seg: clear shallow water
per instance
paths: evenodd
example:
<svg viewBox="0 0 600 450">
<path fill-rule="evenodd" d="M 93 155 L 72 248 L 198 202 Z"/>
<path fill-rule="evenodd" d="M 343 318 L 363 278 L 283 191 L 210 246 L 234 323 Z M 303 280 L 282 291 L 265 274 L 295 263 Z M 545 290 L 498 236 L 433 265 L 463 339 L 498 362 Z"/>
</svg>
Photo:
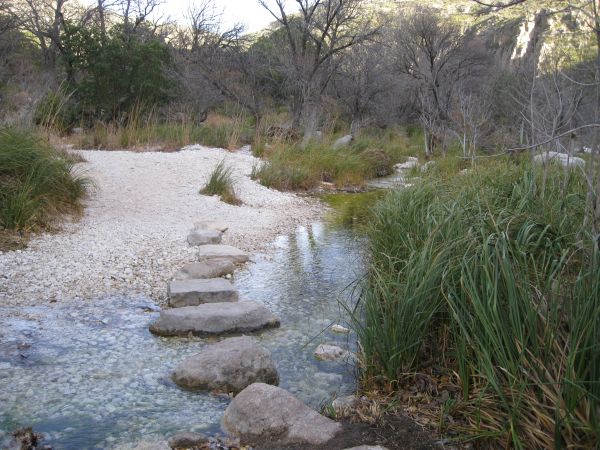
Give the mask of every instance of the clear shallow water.
<svg viewBox="0 0 600 450">
<path fill-rule="evenodd" d="M 50 443 L 57 449 L 73 450 L 114 448 L 123 443 L 164 438 L 180 431 L 219 432 L 221 416 L 229 401 L 227 397 L 181 390 L 170 381 L 170 371 L 181 361 L 215 340 L 196 338 L 158 338 L 148 333 L 148 325 L 159 315 L 149 300 L 140 296 L 124 299 L 104 298 L 79 304 L 42 306 L 27 308 L 0 308 L 0 442 L 13 429 L 26 425 L 46 434 Z M 275 252 L 269 257 L 259 255 L 254 263 L 236 274 L 235 282 L 243 300 L 256 300 L 264 303 L 281 318 L 281 328 L 256 334 L 258 341 L 271 350 L 280 374 L 281 385 L 315 408 L 337 395 L 352 391 L 354 387 L 353 366 L 349 364 L 316 361 L 313 350 L 321 342 L 336 342 L 352 350 L 354 340 L 352 336 L 336 335 L 325 329 L 332 323 L 344 323 L 344 313 L 338 302 L 352 294 L 349 285 L 362 275 L 362 242 L 350 231 L 331 229 L 319 223 L 308 228 L 299 228 L 295 234 L 277 239 Z"/>
</svg>

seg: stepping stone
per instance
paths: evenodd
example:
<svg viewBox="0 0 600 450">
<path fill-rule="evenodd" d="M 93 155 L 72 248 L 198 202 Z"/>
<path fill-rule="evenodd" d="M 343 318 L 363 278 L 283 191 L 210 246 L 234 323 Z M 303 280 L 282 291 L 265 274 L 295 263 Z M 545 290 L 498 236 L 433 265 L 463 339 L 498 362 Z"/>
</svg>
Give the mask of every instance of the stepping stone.
<svg viewBox="0 0 600 450">
<path fill-rule="evenodd" d="M 194 227 L 195 229 L 214 230 L 223 233 L 227 231 L 229 227 L 225 222 L 218 220 L 209 220 L 203 221 L 195 222 Z"/>
<path fill-rule="evenodd" d="M 238 301 L 238 293 L 233 284 L 229 281 L 222 278 L 211 278 L 209 279 L 172 280 L 168 286 L 169 306 L 176 307 L 194 306 L 205 303 L 211 303 L 234 302 Z"/>
<path fill-rule="evenodd" d="M 222 424 L 224 429 L 240 438 L 242 444 L 256 446 L 266 442 L 284 445 L 292 444 L 313 445 L 322 445 L 333 439 L 335 435 L 341 431 L 342 425 L 321 415 L 307 406 L 287 391 L 277 387 L 262 383 L 255 383 L 242 390 L 233 400 L 226 409 L 222 420 Z"/>
<path fill-rule="evenodd" d="M 174 275 L 174 280 L 199 279 L 216 278 L 231 274 L 235 271 L 235 265 L 230 261 L 216 258 L 200 262 L 187 264 Z"/>
<path fill-rule="evenodd" d="M 210 303 L 194 306 L 163 310 L 155 323 L 150 326 L 150 332 L 162 336 L 184 336 L 190 333 L 200 336 L 251 332 L 267 328 L 278 327 L 280 323 L 278 318 L 273 315 L 265 306 L 259 303 L 250 301 L 231 303 Z"/>
<path fill-rule="evenodd" d="M 200 229 L 194 229 L 188 234 L 187 241 L 190 245 L 195 246 L 210 244 L 220 244 L 222 237 L 222 232 L 214 230 Z"/>
<path fill-rule="evenodd" d="M 234 247 L 226 245 L 204 245 L 199 247 L 199 251 L 198 255 L 200 260 L 208 260 L 216 258 L 228 260 L 236 264 L 246 263 L 251 256 L 247 253 Z"/>
<path fill-rule="evenodd" d="M 277 370 L 271 356 L 271 352 L 259 345 L 251 338 L 247 336 L 229 338 L 205 348 L 198 354 L 187 359 L 176 368 L 172 376 L 174 382 L 181 387 L 189 389 L 214 390 L 237 393 L 249 385 L 256 382 L 263 382 L 269 384 L 278 384 L 279 379 Z"/>
</svg>

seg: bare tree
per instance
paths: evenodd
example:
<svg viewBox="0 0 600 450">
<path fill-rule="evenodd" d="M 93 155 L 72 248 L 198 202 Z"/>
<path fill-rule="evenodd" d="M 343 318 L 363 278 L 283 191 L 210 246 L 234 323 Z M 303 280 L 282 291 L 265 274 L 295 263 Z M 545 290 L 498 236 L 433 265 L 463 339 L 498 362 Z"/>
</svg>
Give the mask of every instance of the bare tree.
<svg viewBox="0 0 600 450">
<path fill-rule="evenodd" d="M 481 94 L 470 91 L 465 86 L 458 90 L 451 117 L 454 131 L 459 139 L 463 152 L 463 158 L 470 158 L 474 163 L 479 143 L 482 136 L 490 126 L 491 106 L 488 98 Z"/>
<path fill-rule="evenodd" d="M 395 83 L 395 79 L 392 69 L 391 59 L 387 54 L 389 49 L 380 41 L 370 41 L 352 47 L 338 66 L 332 84 L 336 99 L 344 108 L 347 112 L 351 121 L 351 135 L 357 135 L 362 127 L 368 125 L 375 115 L 379 105 L 383 103 L 389 105 L 384 98 L 392 89 Z M 388 115 L 392 112 L 388 111 Z"/>
<path fill-rule="evenodd" d="M 289 80 L 295 80 L 297 85 L 293 91 L 297 94 L 293 112 L 293 126 L 298 128 L 301 124 L 304 128 L 304 142 L 310 141 L 318 126 L 322 95 L 329 83 L 336 67 L 336 59 L 345 50 L 374 36 L 377 31 L 369 19 L 364 19 L 364 0 L 295 0 L 294 4 L 299 8 L 298 14 L 291 14 L 285 9 L 286 0 L 257 0 L 272 15 L 276 22 L 285 32 L 287 50 L 281 55 L 286 57 L 290 72 Z"/>
<path fill-rule="evenodd" d="M 429 8 L 418 8 L 408 14 L 400 14 L 399 25 L 394 44 L 398 71 L 418 81 L 418 100 L 420 107 L 420 115 L 425 137 L 425 150 L 428 155 L 433 154 L 437 143 L 445 138 L 438 133 L 445 129 L 450 117 L 451 103 L 459 83 L 479 76 L 487 61 L 483 44 L 472 33 L 464 32 L 456 25 L 446 19 L 442 19 L 437 11 Z"/>
</svg>

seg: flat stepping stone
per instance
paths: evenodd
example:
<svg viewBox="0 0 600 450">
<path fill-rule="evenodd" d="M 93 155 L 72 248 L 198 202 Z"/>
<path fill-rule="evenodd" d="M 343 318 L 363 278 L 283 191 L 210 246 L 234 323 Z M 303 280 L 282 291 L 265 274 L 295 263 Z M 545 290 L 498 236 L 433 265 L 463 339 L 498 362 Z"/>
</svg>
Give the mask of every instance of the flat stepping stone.
<svg viewBox="0 0 600 450">
<path fill-rule="evenodd" d="M 174 280 L 199 279 L 216 278 L 231 274 L 235 271 L 235 264 L 229 260 L 225 260 L 216 258 L 200 262 L 187 264 L 174 275 Z"/>
<path fill-rule="evenodd" d="M 250 301 L 231 303 L 210 303 L 194 306 L 163 310 L 155 323 L 150 326 L 150 331 L 156 335 L 165 336 L 184 336 L 190 333 L 200 336 L 254 332 L 266 328 L 278 327 L 280 323 L 278 318 L 273 315 L 265 306 L 259 303 Z"/>
<path fill-rule="evenodd" d="M 250 384 L 257 382 L 263 382 L 269 384 L 278 384 L 279 379 L 277 370 L 272 358 L 270 351 L 259 345 L 251 338 L 246 336 L 225 339 L 218 343 L 206 347 L 200 353 L 185 360 L 176 368 L 172 375 L 173 381 L 181 387 L 187 389 L 210 390 L 238 393 Z"/>
<path fill-rule="evenodd" d="M 211 303 L 234 302 L 238 301 L 238 293 L 233 284 L 229 281 L 222 278 L 211 278 L 209 279 L 200 279 L 174 280 L 169 283 L 168 287 L 169 305 L 175 308 L 189 306 L 194 306 L 205 303 Z"/>
<path fill-rule="evenodd" d="M 222 232 L 214 230 L 202 229 L 195 229 L 191 230 L 187 237 L 187 241 L 190 245 L 195 246 L 210 244 L 220 244 L 222 237 Z"/>
<path fill-rule="evenodd" d="M 194 228 L 200 230 L 214 230 L 219 232 L 224 233 L 229 229 L 228 225 L 224 221 L 218 220 L 206 220 L 202 221 L 194 222 Z"/>
<path fill-rule="evenodd" d="M 226 245 L 201 245 L 198 254 L 200 260 L 208 260 L 216 258 L 228 260 L 236 264 L 240 264 L 249 261 L 251 255 L 235 247 Z"/>
<path fill-rule="evenodd" d="M 342 425 L 314 411 L 288 392 L 278 387 L 260 383 L 255 383 L 242 390 L 233 400 L 226 409 L 222 420 L 222 424 L 224 429 L 240 438 L 242 444 L 256 446 L 266 442 L 284 445 L 292 444 L 315 445 L 323 445 L 335 437 L 342 429 Z"/>
</svg>

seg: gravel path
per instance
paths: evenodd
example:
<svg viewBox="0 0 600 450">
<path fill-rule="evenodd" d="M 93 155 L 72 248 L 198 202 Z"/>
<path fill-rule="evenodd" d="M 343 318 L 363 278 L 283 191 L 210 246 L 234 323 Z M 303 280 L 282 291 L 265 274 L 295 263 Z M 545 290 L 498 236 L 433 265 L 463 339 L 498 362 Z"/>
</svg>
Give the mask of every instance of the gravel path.
<svg viewBox="0 0 600 450">
<path fill-rule="evenodd" d="M 0 253 L 0 305 L 28 305 L 74 299 L 86 299 L 115 294 L 146 294 L 159 303 L 166 301 L 166 283 L 183 264 L 195 260 L 197 250 L 188 246 L 185 239 L 194 222 L 207 219 L 222 219 L 230 225 L 223 242 L 251 252 L 266 251 L 275 236 L 291 231 L 298 223 L 307 223 L 320 217 L 324 208 L 318 201 L 267 189 L 249 178 L 252 167 L 260 161 L 243 152 L 231 153 L 224 150 L 193 146 L 176 153 L 106 151 L 80 151 L 87 162 L 81 165 L 97 186 L 89 200 L 84 218 L 76 222 L 66 224 L 59 234 L 44 234 L 32 239 L 28 248 L 22 251 Z M 218 198 L 199 195 L 198 191 L 205 183 L 214 167 L 223 159 L 233 168 L 237 195 L 245 203 L 241 206 L 232 206 L 221 202 Z"/>
</svg>

